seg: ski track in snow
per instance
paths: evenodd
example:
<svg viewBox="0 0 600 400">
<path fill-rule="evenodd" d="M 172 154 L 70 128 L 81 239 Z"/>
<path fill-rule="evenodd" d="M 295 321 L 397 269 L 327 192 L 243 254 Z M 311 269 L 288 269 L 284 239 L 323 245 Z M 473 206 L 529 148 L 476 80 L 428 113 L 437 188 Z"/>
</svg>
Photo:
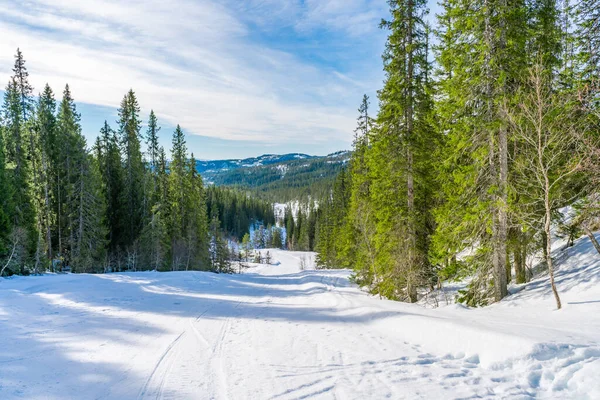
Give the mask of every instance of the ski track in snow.
<svg viewBox="0 0 600 400">
<path fill-rule="evenodd" d="M 0 281 L 0 399 L 19 399 L 325 399 L 502 398 L 513 399 L 550 398 L 600 399 L 600 261 L 591 253 L 575 251 L 577 263 L 556 273 L 565 309 L 553 311 L 553 299 L 545 280 L 534 281 L 501 303 L 480 310 L 454 306 L 435 310 L 383 300 L 368 295 L 348 282 L 349 271 L 300 271 L 301 259 L 315 255 L 271 250 L 276 265 L 258 265 L 241 275 L 218 275 L 200 272 L 155 273 L 151 272 L 98 275 L 67 275 L 13 278 Z"/>
</svg>

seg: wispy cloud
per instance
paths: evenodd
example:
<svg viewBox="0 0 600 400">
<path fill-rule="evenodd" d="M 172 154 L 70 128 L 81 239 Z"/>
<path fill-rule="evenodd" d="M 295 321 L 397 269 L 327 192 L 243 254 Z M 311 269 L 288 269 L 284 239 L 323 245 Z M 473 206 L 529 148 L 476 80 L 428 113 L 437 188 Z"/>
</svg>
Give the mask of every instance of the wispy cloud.
<svg viewBox="0 0 600 400">
<path fill-rule="evenodd" d="M 321 145 L 333 141 L 339 142 L 338 148 L 347 147 L 355 121 L 355 109 L 363 91 L 374 92 L 381 76 L 378 55 L 382 37 L 376 26 L 384 11 L 381 1 L 353 0 L 250 0 L 246 1 L 180 0 L 168 2 L 153 0 L 32 0 L 26 1 L 0 0 L 0 82 L 7 82 L 13 61 L 12 56 L 18 46 L 24 51 L 35 87 L 41 89 L 47 81 L 57 92 L 68 82 L 78 101 L 101 106 L 117 107 L 123 93 L 131 87 L 137 92 L 144 113 L 154 108 L 159 117 L 170 124 L 180 123 L 189 133 L 232 140 L 252 140 L 268 144 L 297 143 Z M 353 54 L 348 54 L 346 49 L 354 47 Z"/>
</svg>

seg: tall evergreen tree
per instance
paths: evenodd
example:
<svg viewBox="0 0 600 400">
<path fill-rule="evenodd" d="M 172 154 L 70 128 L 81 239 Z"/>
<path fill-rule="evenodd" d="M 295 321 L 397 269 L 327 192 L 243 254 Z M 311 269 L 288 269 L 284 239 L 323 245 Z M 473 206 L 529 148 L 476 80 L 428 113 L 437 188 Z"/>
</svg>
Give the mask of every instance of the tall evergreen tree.
<svg viewBox="0 0 600 400">
<path fill-rule="evenodd" d="M 22 53 L 18 47 L 15 57 L 15 63 L 13 68 L 14 78 L 17 87 L 20 106 L 22 114 L 22 118 L 24 122 L 29 121 L 34 112 L 33 88 L 29 82 L 29 74 L 25 65 L 25 61 Z"/>
<path fill-rule="evenodd" d="M 0 256 L 2 260 L 9 256 L 10 248 L 10 234 L 13 227 L 11 217 L 14 213 L 13 194 L 13 189 L 9 174 L 6 167 L 6 160 L 4 148 L 4 130 L 1 118 L 0 119 Z"/>
<path fill-rule="evenodd" d="M 46 248 L 46 257 L 51 262 L 53 258 L 53 235 L 56 230 L 55 228 L 56 214 L 53 207 L 54 201 L 54 196 L 57 190 L 56 185 L 55 174 L 57 166 L 57 155 L 56 128 L 57 124 L 56 119 L 56 101 L 52 90 L 47 84 L 43 92 L 40 96 L 37 107 L 36 116 L 36 127 L 39 144 L 39 154 L 41 167 L 39 173 L 39 184 L 36 194 L 40 203 L 38 210 L 38 218 L 40 222 L 40 234 L 44 236 Z"/>
<path fill-rule="evenodd" d="M 167 172 L 167 162 L 164 150 L 161 146 L 158 150 L 158 155 L 156 169 L 156 175 L 157 187 L 154 193 L 154 202 L 152 206 L 150 220 L 142 233 L 145 253 L 149 260 L 149 265 L 151 269 L 158 270 L 168 265 L 168 259 L 171 243 L 169 236 L 169 190 L 169 182 Z"/>
<path fill-rule="evenodd" d="M 13 71 L 14 75 L 13 78 L 16 84 L 24 127 L 22 134 L 22 144 L 27 143 L 25 156 L 28 164 L 31 177 L 30 188 L 33 191 L 30 194 L 31 203 L 35 216 L 35 224 L 37 235 L 35 250 L 35 259 L 33 268 L 35 272 L 39 271 L 42 264 L 42 258 L 44 255 L 44 236 L 43 232 L 44 226 L 43 216 L 44 206 L 41 196 L 39 196 L 39 192 L 43 190 L 43 186 L 41 174 L 41 146 L 39 138 L 39 130 L 36 128 L 34 119 L 35 109 L 35 102 L 33 94 L 33 88 L 29 81 L 29 74 L 25 65 L 25 61 L 21 50 L 17 49 Z"/>
<path fill-rule="evenodd" d="M 428 237 L 431 229 L 429 222 L 429 206 L 425 196 L 432 172 L 427 170 L 427 158 L 432 154 L 428 146 L 436 143 L 434 131 L 430 125 L 432 106 L 430 90 L 427 28 L 424 17 L 427 12 L 426 1 L 422 0 L 389 1 L 392 18 L 388 21 L 383 21 L 381 25 L 390 31 L 383 57 L 386 76 L 384 87 L 379 93 L 380 107 L 377 132 L 372 137 L 372 148 L 369 152 L 369 166 L 373 179 L 370 193 L 377 220 L 376 229 L 377 264 L 386 269 L 385 278 L 378 282 L 376 290 L 388 296 L 413 302 L 417 300 L 417 287 L 427 277 L 428 261 Z"/>
<path fill-rule="evenodd" d="M 373 129 L 374 121 L 370 121 L 368 99 L 365 95 L 359 111 L 358 123 L 355 132 L 355 137 L 353 145 L 353 152 L 349 168 L 350 177 L 349 182 L 348 216 L 346 234 L 345 254 L 352 254 L 349 260 L 355 271 L 357 282 L 369 284 L 380 281 L 377 271 L 374 240 L 375 236 L 375 216 L 372 202 L 370 200 L 372 175 L 369 169 L 367 154 L 369 150 L 370 136 Z"/>
<path fill-rule="evenodd" d="M 141 122 L 139 116 L 140 108 L 134 92 L 130 90 L 124 97 L 118 111 L 119 136 L 123 161 L 123 195 L 124 212 L 122 217 L 124 230 L 123 243 L 130 255 L 137 254 L 136 243 L 143 226 L 144 206 L 144 184 L 145 167 L 143 162 L 140 141 Z"/>
<path fill-rule="evenodd" d="M 441 117 L 443 131 L 447 132 L 443 152 L 445 160 L 440 165 L 440 179 L 444 192 L 445 203 L 437 211 L 436 254 L 441 258 L 450 259 L 470 244 L 477 244 L 477 254 L 468 261 L 479 273 L 479 278 L 472 281 L 469 297 L 475 302 L 490 299 L 499 300 L 507 295 L 507 254 L 509 211 L 509 138 L 511 134 L 500 108 L 503 102 L 513 100 L 526 64 L 525 40 L 527 36 L 527 22 L 525 16 L 525 6 L 522 1 L 510 2 L 503 0 L 482 0 L 469 4 L 457 1 L 445 1 L 438 36 L 440 41 L 438 58 L 441 78 L 438 110 Z"/>
<path fill-rule="evenodd" d="M 123 216 L 124 186 L 123 176 L 122 159 L 118 138 L 115 132 L 112 130 L 107 121 L 105 121 L 100 133 L 102 152 L 99 161 L 100 174 L 103 180 L 104 200 L 107 207 L 106 221 L 108 230 L 108 236 L 111 260 L 118 256 L 118 251 L 124 244 L 124 233 L 125 229 Z"/>
<path fill-rule="evenodd" d="M 184 237 L 185 233 L 186 203 L 186 197 L 188 193 L 188 187 L 186 177 L 186 167 L 187 169 L 186 156 L 187 150 L 185 138 L 181 128 L 178 124 L 173 134 L 171 153 L 171 162 L 169 166 L 169 229 L 171 241 L 171 247 L 172 257 L 171 262 L 173 270 L 178 270 L 184 265 L 186 259 Z"/>
<path fill-rule="evenodd" d="M 11 236 L 12 243 L 19 243 L 15 249 L 16 253 L 13 262 L 12 272 L 29 272 L 28 265 L 32 255 L 35 251 L 37 245 L 38 237 L 35 227 L 35 210 L 31 196 L 30 168 L 27 159 L 27 147 L 25 143 L 26 123 L 23 116 L 28 114 L 23 112 L 21 94 L 17 81 L 13 76 L 5 92 L 5 98 L 3 107 L 5 144 L 7 150 L 6 155 L 7 164 L 11 172 L 13 206 L 11 218 L 12 222 Z"/>
<path fill-rule="evenodd" d="M 151 110 L 149 118 L 147 131 L 146 136 L 147 151 L 149 159 L 151 169 L 153 172 L 156 168 L 159 160 L 159 153 L 158 134 L 161 128 L 158 125 L 158 121 L 156 116 L 153 110 Z"/>
<path fill-rule="evenodd" d="M 186 196 L 185 238 L 187 258 L 186 259 L 186 270 L 191 269 L 206 269 L 208 262 L 208 227 L 206 202 L 202 178 L 196 169 L 196 161 L 192 153 L 187 171 L 188 188 L 188 192 Z"/>
</svg>

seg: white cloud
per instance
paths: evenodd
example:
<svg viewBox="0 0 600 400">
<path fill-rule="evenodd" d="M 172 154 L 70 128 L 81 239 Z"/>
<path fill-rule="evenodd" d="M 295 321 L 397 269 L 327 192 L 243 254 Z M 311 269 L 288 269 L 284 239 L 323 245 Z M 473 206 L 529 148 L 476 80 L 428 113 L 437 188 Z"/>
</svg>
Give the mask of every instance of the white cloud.
<svg viewBox="0 0 600 400">
<path fill-rule="evenodd" d="M 352 34 L 371 30 L 379 9 L 363 0 L 326 0 L 294 1 L 254 0 L 246 2 L 230 2 L 227 7 L 216 1 L 178 1 L 38 0 L 18 3 L 10 0 L 0 0 L 0 82 L 7 82 L 16 47 L 20 47 L 26 58 L 32 82 L 39 91 L 47 81 L 58 93 L 68 82 L 77 101 L 116 108 L 125 91 L 132 87 L 136 91 L 144 114 L 152 107 L 160 117 L 172 124 L 179 123 L 190 133 L 227 139 L 257 140 L 267 143 L 322 143 L 329 140 L 349 142 L 355 122 L 355 110 L 362 90 L 368 90 L 369 84 L 346 71 L 342 73 L 321 64 L 308 62 L 290 52 L 273 48 L 252 38 L 252 24 L 265 27 L 290 26 L 303 32 L 320 27 Z"/>
</svg>

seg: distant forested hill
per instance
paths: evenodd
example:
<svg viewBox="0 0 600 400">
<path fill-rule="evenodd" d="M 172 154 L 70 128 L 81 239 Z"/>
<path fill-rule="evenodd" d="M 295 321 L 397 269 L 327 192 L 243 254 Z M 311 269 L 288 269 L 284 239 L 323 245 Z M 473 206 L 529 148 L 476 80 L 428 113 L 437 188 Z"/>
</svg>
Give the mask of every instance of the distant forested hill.
<svg viewBox="0 0 600 400">
<path fill-rule="evenodd" d="M 219 186 L 228 186 L 251 191 L 256 193 L 262 197 L 274 201 L 286 201 L 294 199 L 303 199 L 310 196 L 314 198 L 319 197 L 330 188 L 334 178 L 347 162 L 350 157 L 350 151 L 341 151 L 324 156 L 312 156 L 296 153 L 281 155 L 265 155 L 258 157 L 240 160 L 230 160 L 196 161 L 197 168 L 207 184 L 213 184 Z"/>
</svg>

